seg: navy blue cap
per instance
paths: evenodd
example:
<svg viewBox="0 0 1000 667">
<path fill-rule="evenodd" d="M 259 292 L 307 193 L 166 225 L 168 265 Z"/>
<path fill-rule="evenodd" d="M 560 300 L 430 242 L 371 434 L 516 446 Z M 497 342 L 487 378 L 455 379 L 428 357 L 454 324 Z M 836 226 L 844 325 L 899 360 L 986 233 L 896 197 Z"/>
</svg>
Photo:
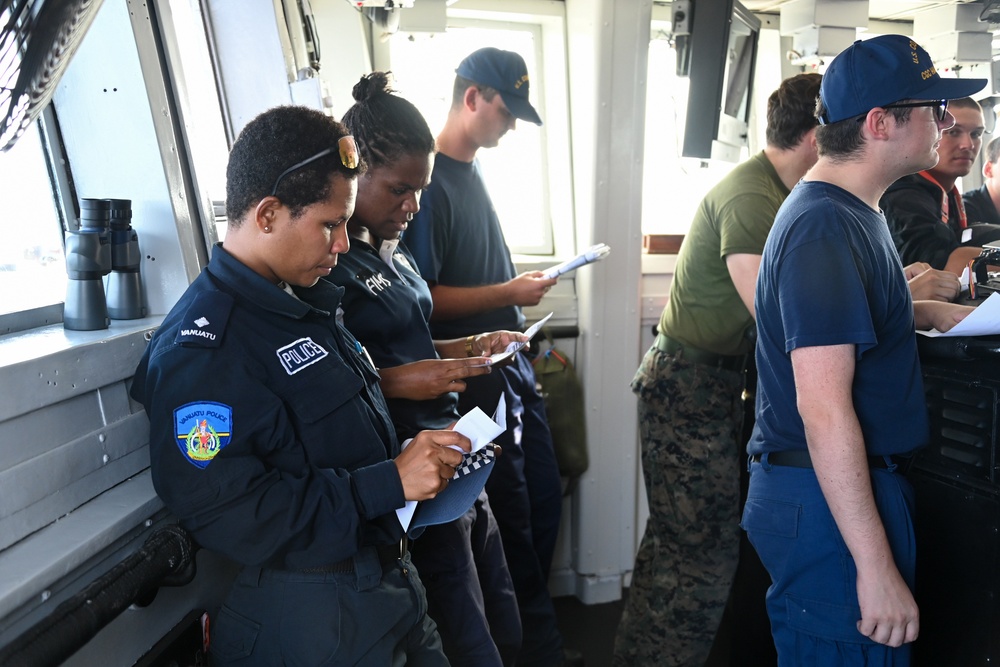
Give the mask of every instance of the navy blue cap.
<svg viewBox="0 0 1000 667">
<path fill-rule="evenodd" d="M 455 71 L 459 76 L 479 84 L 493 88 L 498 91 L 505 106 L 515 118 L 542 125 L 542 120 L 528 100 L 529 92 L 529 78 L 524 60 L 519 54 L 491 47 L 486 47 L 473 52 L 462 61 Z"/>
<path fill-rule="evenodd" d="M 880 35 L 864 41 L 859 40 L 835 57 L 823 75 L 820 91 L 824 114 L 820 119 L 820 124 L 828 124 L 864 115 L 873 108 L 885 106 L 903 100 L 928 100 L 953 99 L 970 96 L 985 88 L 987 79 L 970 79 L 942 78 L 938 73 L 928 53 L 909 37 L 898 35 Z"/>
</svg>

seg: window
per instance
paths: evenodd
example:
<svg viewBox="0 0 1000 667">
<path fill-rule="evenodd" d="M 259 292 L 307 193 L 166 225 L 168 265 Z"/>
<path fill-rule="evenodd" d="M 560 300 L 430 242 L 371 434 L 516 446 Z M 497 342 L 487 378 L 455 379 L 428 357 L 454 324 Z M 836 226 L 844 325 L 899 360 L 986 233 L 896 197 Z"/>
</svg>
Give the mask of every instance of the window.
<svg viewBox="0 0 1000 667">
<path fill-rule="evenodd" d="M 676 76 L 676 52 L 671 43 L 669 13 L 654 7 L 648 63 L 648 80 L 646 113 L 642 227 L 643 234 L 685 234 L 704 195 L 728 173 L 736 164 L 715 160 L 702 160 L 680 157 L 687 105 L 688 79 Z M 765 28 L 760 31 L 753 97 L 751 101 L 749 136 L 749 149 L 741 150 L 741 162 L 757 152 L 765 145 L 767 98 L 780 84 L 785 72 L 780 54 L 784 53 L 778 30 Z"/>
<path fill-rule="evenodd" d="M 669 40 L 670 23 L 653 21 L 648 60 L 648 78 L 643 177 L 642 227 L 643 234 L 685 234 L 704 195 L 736 165 L 730 163 L 680 157 L 686 116 L 688 83 L 687 78 L 676 76 L 676 51 Z"/>
<path fill-rule="evenodd" d="M 0 154 L 0 180 L 11 195 L 5 199 L 4 213 L 0 218 L 0 236 L 5 240 L 0 246 L 0 315 L 60 303 L 64 300 L 67 280 L 61 226 L 53 198 L 53 189 L 40 140 L 38 123 L 32 123 L 13 148 Z"/>
<path fill-rule="evenodd" d="M 513 253 L 551 255 L 559 248 L 568 253 L 572 248 L 572 221 L 569 179 L 560 182 L 558 173 L 569 174 L 568 135 L 549 131 L 549 124 L 565 128 L 569 123 L 559 119 L 568 117 L 562 104 L 546 104 L 550 99 L 558 100 L 560 95 L 547 95 L 547 89 L 562 85 L 563 78 L 553 76 L 542 61 L 544 28 L 538 24 L 481 21 L 451 18 L 446 33 L 397 33 L 390 41 L 390 60 L 397 90 L 420 109 L 435 136 L 443 126 L 450 106 L 455 69 L 464 57 L 486 45 L 518 52 L 525 60 L 531 82 L 531 101 L 546 124 L 541 127 L 519 120 L 515 131 L 504 136 L 498 147 L 481 150 L 477 154 L 509 246 Z M 426 62 L 439 63 L 438 67 L 426 68 Z M 553 168 L 553 164 L 565 164 L 564 168 Z M 553 238 L 561 234 L 563 241 Z"/>
<path fill-rule="evenodd" d="M 195 184 L 199 192 L 201 212 L 205 219 L 205 233 L 209 243 L 224 240 L 226 231 L 224 204 L 226 193 L 225 175 L 229 152 L 229 146 L 215 76 L 214 66 L 210 52 L 199 0 L 168 0 L 171 23 L 170 38 L 164 40 L 175 78 L 175 98 L 185 122 L 185 138 Z M 218 208 L 223 214 L 213 216 L 210 205 Z M 182 82 L 177 81 L 177 77 L 182 77 Z"/>
</svg>

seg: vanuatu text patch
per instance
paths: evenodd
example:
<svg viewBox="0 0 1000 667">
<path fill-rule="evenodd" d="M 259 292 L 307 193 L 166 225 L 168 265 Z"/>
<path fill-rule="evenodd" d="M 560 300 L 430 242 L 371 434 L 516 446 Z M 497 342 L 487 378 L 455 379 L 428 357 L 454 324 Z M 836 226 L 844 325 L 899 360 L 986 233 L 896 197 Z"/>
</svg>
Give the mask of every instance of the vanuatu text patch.
<svg viewBox="0 0 1000 667">
<path fill-rule="evenodd" d="M 232 407 L 219 403 L 206 401 L 189 403 L 174 410 L 175 433 L 180 450 L 190 462 L 200 468 L 205 468 L 218 453 L 230 442 L 232 435 Z"/>
</svg>

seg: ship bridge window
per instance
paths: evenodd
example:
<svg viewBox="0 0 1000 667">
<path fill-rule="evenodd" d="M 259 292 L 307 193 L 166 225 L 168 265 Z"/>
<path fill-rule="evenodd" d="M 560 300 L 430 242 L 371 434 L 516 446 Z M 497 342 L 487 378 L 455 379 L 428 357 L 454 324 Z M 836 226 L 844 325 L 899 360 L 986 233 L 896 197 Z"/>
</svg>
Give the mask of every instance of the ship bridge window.
<svg viewBox="0 0 1000 667">
<path fill-rule="evenodd" d="M 668 7 L 653 5 L 648 63 L 643 179 L 642 230 L 644 234 L 685 234 L 702 199 L 736 164 L 729 161 L 681 157 L 688 104 L 689 78 L 678 75 L 677 53 L 672 35 L 671 15 Z M 754 88 L 749 115 L 748 146 L 741 149 L 739 160 L 743 161 L 763 148 L 765 142 L 766 108 L 768 95 L 780 85 L 783 75 L 788 76 L 782 65 L 779 30 L 765 26 L 760 31 L 756 65 L 754 69 Z"/>
<path fill-rule="evenodd" d="M 517 52 L 525 59 L 530 79 L 530 100 L 544 122 L 541 127 L 519 120 L 515 131 L 505 134 L 497 147 L 480 150 L 477 154 L 509 246 L 513 253 L 531 255 L 569 254 L 573 249 L 573 231 L 565 63 L 561 17 L 531 16 L 531 22 L 485 20 L 474 17 L 449 15 L 447 31 L 443 33 L 395 33 L 389 41 L 389 59 L 397 90 L 419 108 L 435 135 L 441 130 L 448 114 L 456 68 L 462 59 L 480 47 L 491 46 Z"/>
<path fill-rule="evenodd" d="M 0 182 L 4 183 L 7 194 L 0 222 L 0 292 L 0 315 L 58 304 L 64 300 L 67 280 L 63 250 L 62 229 L 54 202 L 53 188 L 37 123 L 32 123 L 11 150 L 0 152 Z"/>
<path fill-rule="evenodd" d="M 672 41 L 670 20 L 658 19 L 654 10 L 648 57 L 648 85 L 646 93 L 646 113 L 643 181 L 642 230 L 644 234 L 685 234 L 703 196 L 733 168 L 733 163 L 681 157 L 688 97 L 688 79 L 677 75 L 677 52 Z"/>
</svg>

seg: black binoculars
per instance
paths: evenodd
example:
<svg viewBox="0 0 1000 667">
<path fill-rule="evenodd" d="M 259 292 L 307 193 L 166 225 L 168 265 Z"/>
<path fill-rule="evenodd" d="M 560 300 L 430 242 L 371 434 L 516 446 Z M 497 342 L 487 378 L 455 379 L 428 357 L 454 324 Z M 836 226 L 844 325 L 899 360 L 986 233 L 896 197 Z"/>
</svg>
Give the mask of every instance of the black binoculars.
<svg viewBox="0 0 1000 667">
<path fill-rule="evenodd" d="M 67 296 L 64 308 L 64 327 L 73 330 L 94 330 L 108 328 L 111 319 L 137 319 L 145 316 L 140 271 L 140 254 L 137 235 L 131 226 L 131 200 L 115 199 L 86 199 L 81 199 L 80 230 L 68 230 L 66 236 L 66 256 L 68 279 Z M 110 274 L 105 290 L 104 277 Z"/>
</svg>

